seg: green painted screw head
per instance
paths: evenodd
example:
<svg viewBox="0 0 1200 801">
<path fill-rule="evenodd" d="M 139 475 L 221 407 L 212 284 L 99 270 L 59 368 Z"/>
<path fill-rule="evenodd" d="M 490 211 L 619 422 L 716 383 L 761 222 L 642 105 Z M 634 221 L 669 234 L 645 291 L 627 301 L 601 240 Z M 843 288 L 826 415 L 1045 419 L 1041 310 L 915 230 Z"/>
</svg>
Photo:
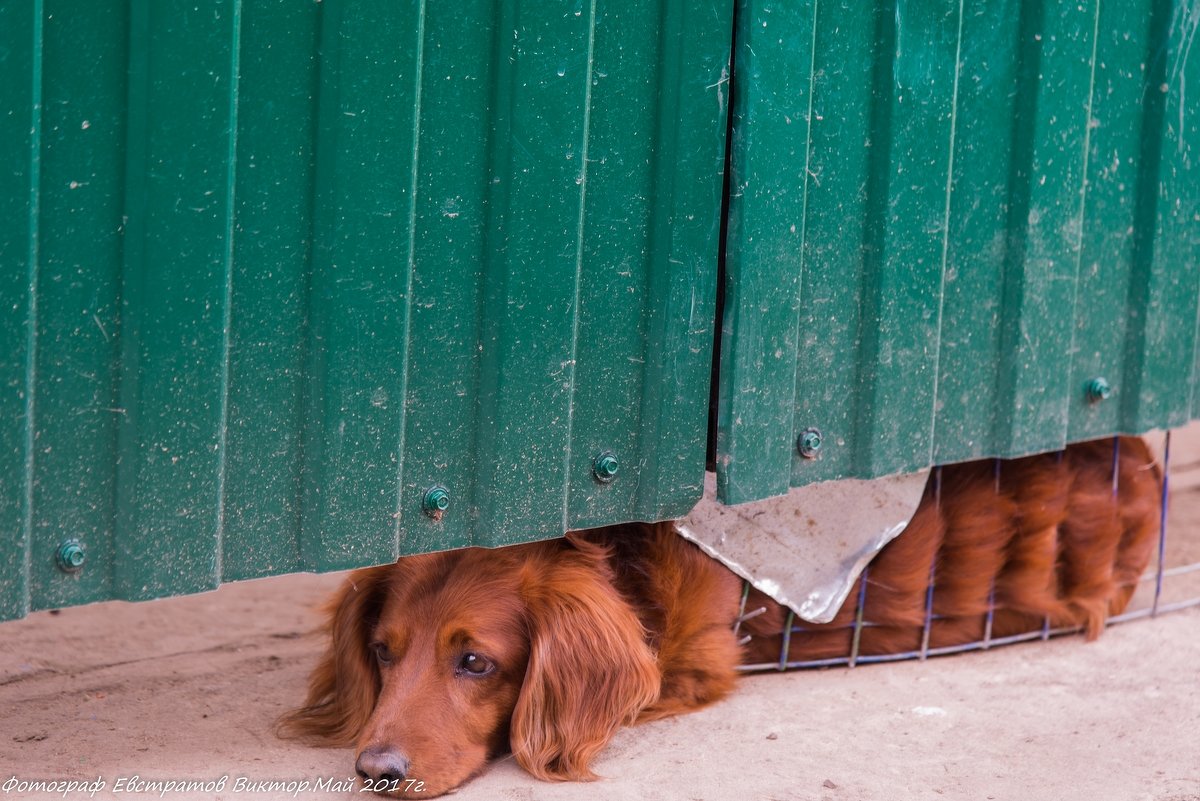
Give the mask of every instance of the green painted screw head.
<svg viewBox="0 0 1200 801">
<path fill-rule="evenodd" d="M 450 496 L 448 490 L 444 487 L 440 485 L 435 485 L 427 490 L 423 498 L 422 507 L 425 513 L 436 520 L 440 519 L 443 513 L 447 510 L 450 503 Z"/>
<path fill-rule="evenodd" d="M 807 459 L 816 459 L 823 444 L 823 437 L 820 431 L 815 428 L 810 428 L 803 431 L 798 438 L 797 443 L 797 447 L 801 456 Z"/>
<path fill-rule="evenodd" d="M 1111 387 L 1105 378 L 1101 377 L 1095 377 L 1087 383 L 1086 390 L 1089 401 L 1094 402 L 1098 402 L 1108 399 L 1112 393 Z"/>
<path fill-rule="evenodd" d="M 609 451 L 604 451 L 595 457 L 593 465 L 593 472 L 597 480 L 604 482 L 610 482 L 615 476 L 619 468 L 619 463 L 615 455 Z"/>
<path fill-rule="evenodd" d="M 72 539 L 64 542 L 58 548 L 56 555 L 57 564 L 62 571 L 69 573 L 76 573 L 81 571 L 86 558 L 86 552 L 81 543 L 77 540 Z"/>
</svg>

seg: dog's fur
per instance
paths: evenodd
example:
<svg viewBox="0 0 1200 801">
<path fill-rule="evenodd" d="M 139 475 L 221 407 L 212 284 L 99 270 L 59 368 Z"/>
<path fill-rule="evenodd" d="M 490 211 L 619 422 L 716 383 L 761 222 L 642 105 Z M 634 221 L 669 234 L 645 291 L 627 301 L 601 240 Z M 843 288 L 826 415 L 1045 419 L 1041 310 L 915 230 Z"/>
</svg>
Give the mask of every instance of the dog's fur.
<svg viewBox="0 0 1200 801">
<path fill-rule="evenodd" d="M 592 779 L 590 763 L 621 725 L 695 710 L 731 692 L 738 664 L 779 660 L 786 610 L 754 591 L 747 607 L 767 606 L 767 613 L 743 622 L 740 633 L 753 636 L 741 647 L 733 630 L 742 582 L 675 533 L 670 523 L 624 525 L 571 534 L 567 538 L 494 550 L 472 549 L 404 558 L 392 565 L 354 571 L 330 606 L 331 643 L 312 676 L 307 705 L 282 719 L 282 733 L 328 744 L 355 745 L 363 778 L 405 779 L 385 786 L 392 794 L 431 797 L 458 786 L 482 770 L 489 759 L 510 751 L 526 770 L 544 780 Z M 1054 626 L 1079 626 L 1093 639 L 1126 604 L 1152 553 L 1159 521 L 1160 473 L 1143 441 L 1124 437 L 1120 442 L 1115 495 L 1113 440 L 1072 446 L 1063 453 L 945 467 L 934 476 L 909 527 L 868 568 L 859 653 L 866 655 L 909 651 L 922 647 L 930 577 L 934 584 L 930 648 L 983 639 L 990 606 L 994 638 Z M 846 656 L 850 652 L 858 589 L 833 622 L 793 633 L 787 655 L 792 660 Z M 467 665 L 487 667 L 480 676 Z"/>
</svg>

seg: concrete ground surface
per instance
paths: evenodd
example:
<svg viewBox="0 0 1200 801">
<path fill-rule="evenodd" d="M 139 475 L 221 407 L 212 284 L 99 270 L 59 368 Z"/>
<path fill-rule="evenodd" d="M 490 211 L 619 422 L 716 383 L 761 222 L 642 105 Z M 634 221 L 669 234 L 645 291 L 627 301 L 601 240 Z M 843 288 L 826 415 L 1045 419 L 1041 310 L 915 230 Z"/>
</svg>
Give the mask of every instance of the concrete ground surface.
<svg viewBox="0 0 1200 801">
<path fill-rule="evenodd" d="M 591 784 L 548 784 L 532 779 L 509 760 L 496 764 L 453 796 L 464 801 L 572 801 L 585 799 L 810 801 L 942 799 L 1017 801 L 1200 801 L 1200 608 L 1111 627 L 1096 644 L 1072 636 L 919 662 L 748 676 L 732 698 L 699 713 L 621 731 L 594 766 L 604 779 Z M 275 739 L 272 720 L 302 699 L 307 676 L 321 648 L 315 607 L 341 577 L 298 575 L 229 585 L 213 593 L 138 604 L 110 603 L 36 614 L 0 625 L 0 798 L 267 799 L 294 797 L 264 782 L 345 783 L 339 790 L 300 790 L 295 798 L 362 798 L 351 789 L 354 756 L 349 750 L 317 749 Z M 1174 493 L 1172 531 L 1194 542 L 1200 529 L 1200 487 Z M 30 791 L 24 781 L 104 781 L 98 793 Z M 222 790 L 186 792 L 130 783 L 137 781 L 226 781 Z"/>
</svg>

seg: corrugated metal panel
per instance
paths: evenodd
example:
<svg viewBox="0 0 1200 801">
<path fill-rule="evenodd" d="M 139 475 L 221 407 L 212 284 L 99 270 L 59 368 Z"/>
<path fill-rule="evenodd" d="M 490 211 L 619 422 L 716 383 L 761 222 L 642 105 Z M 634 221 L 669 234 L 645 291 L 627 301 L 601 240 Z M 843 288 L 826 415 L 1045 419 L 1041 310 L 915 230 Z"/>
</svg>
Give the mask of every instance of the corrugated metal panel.
<svg viewBox="0 0 1200 801">
<path fill-rule="evenodd" d="M 738 503 L 784 492 L 790 486 L 846 476 L 871 477 L 982 456 L 1012 456 L 1061 447 L 1067 441 L 1180 424 L 1196 413 L 1197 306 L 1200 272 L 1200 50 L 1195 47 L 1200 9 L 1195 0 L 1072 3 L 893 0 L 872 5 L 814 0 L 793 4 L 748 0 L 740 5 L 735 51 L 731 196 L 717 454 L 722 499 Z M 824 436 L 818 459 L 802 458 L 796 446 L 798 434 L 811 427 Z M 1085 387 L 1099 377 L 1112 386 L 1109 400 L 1091 401 Z"/>
<path fill-rule="evenodd" d="M 730 8 L 681 2 L 460 3 L 227 0 L 210 3 L 44 0 L 0 5 L 2 184 L 0 368 L 0 616 L 111 597 L 138 599 L 210 588 L 223 580 L 388 561 L 400 553 L 555 536 L 567 528 L 681 515 L 701 496 L 725 128 Z M 70 577 L 55 566 L 59 545 L 73 538 L 87 549 L 83 571 Z M 436 484 L 452 496 L 440 522 L 422 513 L 422 498 Z M 620 460 L 616 479 L 604 485 L 593 477 L 593 458 L 607 449 Z"/>
</svg>

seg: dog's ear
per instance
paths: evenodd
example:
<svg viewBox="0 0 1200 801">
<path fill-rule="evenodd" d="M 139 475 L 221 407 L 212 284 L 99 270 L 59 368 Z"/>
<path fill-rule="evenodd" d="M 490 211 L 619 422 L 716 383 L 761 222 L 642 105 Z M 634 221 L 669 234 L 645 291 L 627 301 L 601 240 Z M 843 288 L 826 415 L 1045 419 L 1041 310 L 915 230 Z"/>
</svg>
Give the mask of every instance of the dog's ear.
<svg viewBox="0 0 1200 801">
<path fill-rule="evenodd" d="M 654 654 L 644 640 L 644 630 L 633 610 L 613 585 L 604 548 L 572 538 L 573 549 L 565 549 L 547 563 L 523 575 L 522 590 L 527 605 L 531 645 L 527 673 L 511 720 L 511 749 L 518 763 L 534 776 L 546 780 L 580 780 L 596 778 L 589 768 L 592 760 L 620 726 L 633 722 L 638 713 L 658 699 L 661 677 Z"/>
<path fill-rule="evenodd" d="M 353 571 L 328 606 L 329 645 L 311 676 L 305 706 L 281 717 L 276 727 L 279 736 L 310 741 L 326 745 L 346 746 L 353 744 L 372 713 L 380 688 L 380 680 L 375 660 L 368 647 L 373 628 L 378 619 L 389 577 L 396 566 L 386 565 Z"/>
</svg>

